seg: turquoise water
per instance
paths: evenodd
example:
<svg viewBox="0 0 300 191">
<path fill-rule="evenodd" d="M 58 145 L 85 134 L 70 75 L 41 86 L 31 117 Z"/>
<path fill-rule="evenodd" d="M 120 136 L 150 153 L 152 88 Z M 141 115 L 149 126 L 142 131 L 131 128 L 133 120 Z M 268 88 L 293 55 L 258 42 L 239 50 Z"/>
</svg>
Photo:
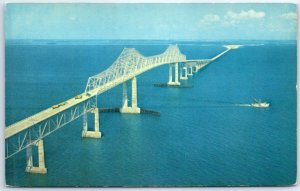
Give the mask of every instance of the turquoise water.
<svg viewBox="0 0 300 191">
<path fill-rule="evenodd" d="M 44 139 L 47 175 L 28 174 L 24 172 L 26 164 L 26 151 L 20 153 L 6 161 L 6 181 L 9 185 L 32 186 L 194 186 L 255 185 L 283 185 L 294 184 L 296 177 L 296 47 L 295 42 L 271 41 L 238 42 L 246 46 L 230 51 L 184 83 L 194 86 L 190 88 L 163 88 L 153 87 L 154 83 L 165 83 L 168 79 L 168 65 L 162 66 L 137 77 L 138 89 L 138 105 L 143 108 L 159 111 L 162 115 L 128 115 L 116 113 L 100 113 L 100 124 L 103 137 L 98 140 L 81 138 L 82 117 L 52 134 Z M 158 54 L 165 50 L 170 42 L 108 42 L 71 42 L 57 42 L 48 44 L 43 41 L 31 43 L 7 43 L 6 48 L 6 124 L 9 125 L 35 113 L 74 96 L 84 91 L 88 77 L 96 74 L 109 67 L 118 56 L 124 47 L 133 47 L 146 56 Z M 176 42 L 181 50 L 189 59 L 210 58 L 223 51 L 225 42 L 193 42 Z M 98 97 L 98 107 L 120 107 L 122 90 L 120 85 Z M 255 98 L 272 103 L 271 107 L 266 109 L 247 107 L 240 107 L 235 104 L 251 103 Z"/>
</svg>

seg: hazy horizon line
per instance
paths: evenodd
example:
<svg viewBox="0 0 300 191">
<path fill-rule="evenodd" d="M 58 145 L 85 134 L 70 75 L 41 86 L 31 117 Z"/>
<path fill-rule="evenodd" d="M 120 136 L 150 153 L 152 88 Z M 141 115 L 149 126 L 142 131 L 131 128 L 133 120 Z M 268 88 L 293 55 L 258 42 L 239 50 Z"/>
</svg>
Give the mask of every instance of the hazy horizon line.
<svg viewBox="0 0 300 191">
<path fill-rule="evenodd" d="M 297 41 L 297 39 L 96 39 L 98 38 L 92 39 L 63 39 L 57 38 L 59 39 L 49 38 L 42 39 L 40 38 L 27 39 L 21 38 L 15 38 L 11 39 L 5 39 L 5 41 L 11 41 L 16 40 L 14 41 L 21 40 L 29 40 L 27 41 L 33 40 L 37 40 L 35 41 L 42 40 L 52 40 L 71 41 L 81 41 L 85 40 L 98 41 L 136 41 Z"/>
</svg>

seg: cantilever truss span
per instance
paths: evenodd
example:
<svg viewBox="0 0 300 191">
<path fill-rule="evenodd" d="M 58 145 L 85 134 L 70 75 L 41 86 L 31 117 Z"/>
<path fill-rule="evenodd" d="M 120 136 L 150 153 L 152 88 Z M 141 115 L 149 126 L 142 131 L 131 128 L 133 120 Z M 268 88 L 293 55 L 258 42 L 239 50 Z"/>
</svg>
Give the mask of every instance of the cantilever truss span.
<svg viewBox="0 0 300 191">
<path fill-rule="evenodd" d="M 159 66 L 165 64 L 180 62 L 186 62 L 186 56 L 181 53 L 177 45 L 170 45 L 165 52 L 159 55 L 152 56 L 150 57 L 146 57 L 141 54 L 136 50 L 132 48 L 125 48 L 115 62 L 106 70 L 96 75 L 89 78 L 88 81 L 85 92 L 88 92 L 95 89 L 100 87 L 113 81 L 118 82 L 122 81 L 122 82 L 126 81 L 131 78 L 149 70 Z"/>
</svg>

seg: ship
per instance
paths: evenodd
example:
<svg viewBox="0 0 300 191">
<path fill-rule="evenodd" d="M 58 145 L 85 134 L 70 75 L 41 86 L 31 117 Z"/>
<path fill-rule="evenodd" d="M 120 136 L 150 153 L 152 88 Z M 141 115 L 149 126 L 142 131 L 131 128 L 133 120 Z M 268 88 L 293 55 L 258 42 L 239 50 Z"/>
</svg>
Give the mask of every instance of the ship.
<svg viewBox="0 0 300 191">
<path fill-rule="evenodd" d="M 264 102 L 263 103 L 260 99 L 259 101 L 255 100 L 252 104 L 251 102 L 251 106 L 253 107 L 266 108 L 270 106 L 270 103 Z"/>
</svg>

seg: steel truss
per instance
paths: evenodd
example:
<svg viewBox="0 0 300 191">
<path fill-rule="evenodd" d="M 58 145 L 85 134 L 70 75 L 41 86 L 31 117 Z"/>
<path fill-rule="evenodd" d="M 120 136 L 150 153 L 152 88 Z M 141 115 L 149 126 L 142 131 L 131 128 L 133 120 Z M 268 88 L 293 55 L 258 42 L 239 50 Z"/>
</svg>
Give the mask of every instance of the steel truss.
<svg viewBox="0 0 300 191">
<path fill-rule="evenodd" d="M 85 101 L 78 104 L 51 117 L 36 124 L 25 130 L 20 132 L 9 138 L 5 139 L 5 159 L 9 158 L 30 146 L 37 143 L 40 140 L 57 130 L 78 118 L 86 113 L 91 111 L 97 107 L 97 96 L 93 96 Z"/>
<path fill-rule="evenodd" d="M 132 76 L 133 77 L 141 73 L 161 65 L 166 64 L 172 63 L 183 62 L 186 60 L 186 56 L 181 53 L 177 45 L 170 45 L 165 52 L 159 55 L 152 56 L 150 57 L 146 57 L 141 54 L 133 48 L 125 48 L 120 55 L 116 61 L 106 70 L 94 76 L 89 77 L 85 92 L 88 92 L 100 87 L 104 86 L 109 83 L 115 81 L 122 81 L 122 79 L 127 80 L 128 76 Z"/>
</svg>

